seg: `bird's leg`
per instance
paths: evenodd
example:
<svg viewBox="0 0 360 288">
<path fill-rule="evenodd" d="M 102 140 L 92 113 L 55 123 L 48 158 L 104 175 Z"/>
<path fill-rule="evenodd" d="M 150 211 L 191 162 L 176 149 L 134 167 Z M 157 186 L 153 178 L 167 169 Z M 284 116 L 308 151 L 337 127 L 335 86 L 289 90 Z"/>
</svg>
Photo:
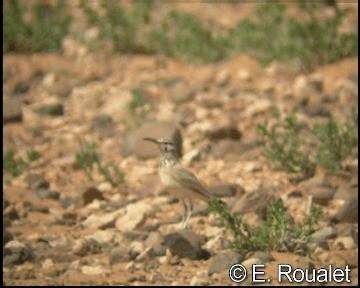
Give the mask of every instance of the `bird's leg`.
<svg viewBox="0 0 360 288">
<path fill-rule="evenodd" d="M 181 199 L 182 203 L 184 207 L 184 214 L 182 218 L 181 226 L 182 228 L 186 227 L 186 217 L 188 212 L 188 208 L 184 199 Z"/>
<path fill-rule="evenodd" d="M 188 227 L 187 226 L 187 224 L 192 214 L 193 208 L 193 204 L 192 199 L 189 199 L 189 208 L 187 212 L 188 212 L 186 218 L 184 225 L 184 228 Z"/>
</svg>

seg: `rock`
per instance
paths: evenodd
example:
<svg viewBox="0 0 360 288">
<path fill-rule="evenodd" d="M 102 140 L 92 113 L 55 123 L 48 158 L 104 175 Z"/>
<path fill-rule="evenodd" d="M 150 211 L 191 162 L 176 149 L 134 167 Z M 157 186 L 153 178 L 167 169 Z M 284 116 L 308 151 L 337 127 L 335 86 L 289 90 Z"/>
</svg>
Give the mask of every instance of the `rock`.
<svg viewBox="0 0 360 288">
<path fill-rule="evenodd" d="M 221 254 L 216 255 L 212 261 L 208 270 L 208 275 L 210 276 L 216 273 L 220 273 L 224 271 L 228 271 L 230 267 L 234 264 L 238 264 L 244 260 L 244 257 L 238 253 L 231 251 L 226 251 L 224 252 L 219 253 Z"/>
<path fill-rule="evenodd" d="M 312 199 L 315 204 L 323 205 L 327 205 L 328 203 L 333 197 L 335 193 L 335 189 L 326 187 L 313 187 L 313 188 L 307 191 L 307 195 L 313 196 L 312 197 Z"/>
<path fill-rule="evenodd" d="M 64 114 L 64 107 L 62 103 L 47 103 L 49 104 L 44 104 L 34 110 L 34 111 L 40 115 L 47 115 L 55 117 L 56 116 L 63 116 Z"/>
<path fill-rule="evenodd" d="M 112 190 L 112 186 L 111 183 L 107 182 L 102 182 L 104 183 L 99 184 L 97 188 L 100 192 L 108 192 Z"/>
<path fill-rule="evenodd" d="M 34 257 L 34 255 L 30 247 L 16 240 L 13 240 L 9 242 L 4 246 L 4 250 L 3 265 L 5 266 L 18 265 L 22 264 L 27 261 L 31 261 Z"/>
<path fill-rule="evenodd" d="M 88 239 L 93 239 L 102 245 L 111 243 L 114 239 L 118 233 L 116 231 L 104 230 L 99 230 L 94 233 L 85 237 Z"/>
<path fill-rule="evenodd" d="M 52 259 L 48 258 L 44 260 L 41 264 L 41 265 L 43 269 L 47 269 L 53 267 L 54 265 L 54 263 Z"/>
<path fill-rule="evenodd" d="M 356 248 L 356 245 L 354 241 L 353 237 L 349 236 L 344 236 L 336 238 L 332 246 L 334 250 L 352 249 Z"/>
<path fill-rule="evenodd" d="M 189 284 L 191 286 L 207 286 L 209 285 L 209 281 L 206 279 L 200 278 L 196 276 L 194 276 L 191 280 Z"/>
<path fill-rule="evenodd" d="M 359 194 L 358 193 L 358 178 L 356 177 L 357 178 L 353 178 L 349 183 L 339 186 L 334 196 L 334 199 L 342 199 L 344 200 L 349 199 L 355 195 Z"/>
<path fill-rule="evenodd" d="M 244 69 L 239 69 L 236 73 L 236 78 L 240 80 L 241 81 L 250 81 L 252 80 L 252 76 L 250 72 Z"/>
<path fill-rule="evenodd" d="M 10 204 L 10 203 L 5 197 L 4 195 L 3 198 L 3 210 L 9 206 Z"/>
<path fill-rule="evenodd" d="M 230 80 L 230 77 L 228 69 L 224 69 L 220 70 L 216 73 L 214 81 L 219 86 L 223 86 L 227 84 Z"/>
<path fill-rule="evenodd" d="M 90 187 L 81 193 L 81 202 L 82 206 L 85 206 L 90 203 L 95 199 L 104 200 L 104 196 L 103 196 L 102 192 L 95 187 Z"/>
<path fill-rule="evenodd" d="M 151 211 L 151 207 L 149 204 L 142 202 L 136 202 L 138 203 L 129 204 L 126 208 L 126 214 L 117 220 L 115 226 L 117 229 L 123 232 L 127 232 L 132 231 L 142 226 L 145 222 L 147 218 L 148 213 Z"/>
<path fill-rule="evenodd" d="M 241 262 L 241 266 L 242 264 L 247 270 L 248 271 L 252 271 L 251 269 L 253 264 L 256 264 L 261 263 L 260 259 L 259 259 L 255 257 L 251 257 Z"/>
<path fill-rule="evenodd" d="M 81 272 L 86 275 L 104 276 L 106 276 L 110 274 L 110 270 L 108 269 L 107 269 L 101 265 L 91 266 L 86 265 L 81 267 Z"/>
<path fill-rule="evenodd" d="M 311 117 L 331 117 L 331 112 L 326 108 L 322 106 L 315 106 L 311 105 L 313 106 L 307 106 L 303 108 L 303 111 L 308 115 Z"/>
<path fill-rule="evenodd" d="M 105 229 L 113 227 L 115 227 L 115 223 L 118 217 L 124 213 L 123 209 L 119 209 L 119 210 L 109 213 L 102 215 L 98 215 L 92 214 L 83 221 L 82 223 L 85 227 L 99 229 Z"/>
<path fill-rule="evenodd" d="M 13 238 L 13 237 L 11 233 L 6 230 L 5 229 L 3 225 L 3 245 L 4 245 L 14 239 Z"/>
<path fill-rule="evenodd" d="M 217 197 L 231 197 L 235 195 L 237 195 L 237 197 L 239 197 L 245 193 L 245 192 L 244 188 L 237 184 L 223 184 L 221 185 L 217 185 L 210 187 L 209 188 L 209 189 L 212 194 L 213 195 Z"/>
<path fill-rule="evenodd" d="M 241 138 L 241 134 L 236 127 L 230 126 L 226 126 L 228 127 L 221 127 L 212 129 L 205 132 L 205 136 L 209 138 L 211 140 L 220 140 L 230 138 L 228 139 L 238 140 Z"/>
<path fill-rule="evenodd" d="M 6 209 L 3 210 L 3 214 L 4 220 L 8 221 L 12 222 L 11 221 L 15 220 L 20 219 L 19 215 L 17 211 L 13 205 L 11 205 L 6 208 Z"/>
<path fill-rule="evenodd" d="M 299 183 L 298 188 L 303 191 L 306 190 L 304 191 L 310 190 L 315 187 L 331 187 L 330 181 L 329 180 L 325 175 L 321 174 L 319 175 L 315 175 L 315 176 L 311 178 L 306 180 Z"/>
<path fill-rule="evenodd" d="M 13 122 L 19 122 L 21 121 L 23 117 L 22 112 L 22 96 L 18 95 L 12 95 L 11 97 L 7 95 L 4 95 L 3 100 L 4 109 L 3 110 L 3 119 L 4 123 Z"/>
<path fill-rule="evenodd" d="M 233 214 L 234 213 L 240 213 L 240 215 L 246 214 L 246 213 L 250 212 L 254 212 L 258 214 L 263 218 L 266 214 L 267 209 L 268 205 L 274 198 L 273 196 L 262 190 L 260 190 L 250 193 L 246 193 L 237 200 L 231 210 Z"/>
<path fill-rule="evenodd" d="M 57 191 L 51 190 L 44 188 L 40 188 L 36 190 L 35 189 L 35 194 L 41 199 L 49 199 L 58 200 L 60 197 L 60 193 Z"/>
<path fill-rule="evenodd" d="M 150 255 L 159 256 L 164 256 L 166 253 L 165 239 L 164 238 L 159 232 L 151 232 L 145 241 L 145 244 L 146 246 L 151 248 L 153 253 L 150 253 Z"/>
<path fill-rule="evenodd" d="M 190 165 L 196 161 L 200 160 L 201 156 L 201 153 L 199 149 L 194 149 L 186 153 L 183 157 L 183 161 L 184 165 Z"/>
<path fill-rule="evenodd" d="M 184 107 L 179 108 L 179 110 L 176 115 L 176 121 L 179 125 L 187 127 L 185 126 L 187 126 L 195 121 L 196 117 L 195 111 L 191 108 L 186 106 Z"/>
<path fill-rule="evenodd" d="M 294 82 L 293 89 L 294 95 L 298 97 L 303 97 L 315 92 L 322 92 L 324 85 L 324 79 L 323 75 L 317 74 L 313 74 L 315 75 L 311 75 L 307 76 L 301 75 L 296 78 Z"/>
<path fill-rule="evenodd" d="M 311 237 L 310 243 L 315 244 L 315 246 L 319 246 L 320 245 L 326 241 L 333 238 L 337 235 L 336 231 L 333 227 L 329 226 L 325 227 L 324 227 L 317 231 L 312 234 Z"/>
<path fill-rule="evenodd" d="M 69 197 L 65 196 L 66 197 L 60 197 L 60 203 L 62 208 L 65 209 L 66 209 L 72 205 L 75 205 L 75 201 L 76 202 L 74 198 Z"/>
<path fill-rule="evenodd" d="M 263 264 L 273 261 L 274 259 L 269 253 L 261 251 L 255 251 L 255 252 L 251 254 L 251 258 L 256 258 L 260 260 L 259 263 L 263 263 Z"/>
<path fill-rule="evenodd" d="M 30 87 L 29 88 L 29 83 L 25 81 L 21 80 L 17 82 L 16 82 L 14 86 L 12 88 L 11 94 L 16 95 L 23 94 L 27 93 Z"/>
<path fill-rule="evenodd" d="M 96 115 L 93 121 L 91 129 L 96 133 L 100 133 L 102 135 L 110 135 L 110 133 L 114 133 L 116 126 L 111 116 L 110 116 L 106 114 L 99 114 L 101 115 Z"/>
<path fill-rule="evenodd" d="M 34 191 L 38 190 L 39 189 L 47 189 L 50 187 L 50 183 L 45 178 L 40 175 L 36 174 L 29 174 L 29 175 L 27 178 L 28 184 L 31 190 Z"/>
<path fill-rule="evenodd" d="M 200 237 L 193 232 L 188 230 L 181 230 L 176 232 L 169 234 L 165 236 L 165 245 L 170 251 L 172 255 L 176 255 L 182 258 L 186 257 L 195 260 L 207 260 L 210 256 L 209 252 L 201 248 Z"/>
<path fill-rule="evenodd" d="M 132 133 L 125 138 L 125 142 L 123 148 L 123 155 L 127 156 L 133 153 L 140 159 L 146 159 L 151 158 L 158 157 L 160 152 L 158 148 L 155 144 L 148 141 L 143 140 L 144 137 L 159 138 L 169 138 L 173 140 L 175 145 L 176 151 L 180 157 L 182 154 L 182 136 L 180 130 L 175 126 L 173 124 L 160 122 L 155 122 L 151 123 L 147 123 L 142 126 Z"/>
<path fill-rule="evenodd" d="M 75 255 L 83 256 L 91 254 L 100 252 L 101 248 L 101 245 L 95 240 L 91 238 L 82 238 L 75 241 L 72 251 Z"/>
<path fill-rule="evenodd" d="M 35 212 L 42 213 L 46 214 L 50 212 L 49 207 L 45 206 L 41 206 L 29 204 L 30 205 L 26 205 L 27 211 L 30 212 Z"/>
<path fill-rule="evenodd" d="M 242 146 L 240 141 L 228 139 L 225 139 L 215 143 L 212 146 L 212 155 L 217 159 L 223 159 L 226 155 L 231 154 L 231 157 L 235 155 L 241 155 L 244 151 L 243 146 Z"/>
<path fill-rule="evenodd" d="M 358 223 L 358 194 L 355 194 L 346 199 L 343 204 L 338 210 L 335 214 L 332 220 L 336 223 L 338 222 L 353 223 Z"/>
<path fill-rule="evenodd" d="M 110 265 L 112 265 L 116 263 L 124 262 L 128 262 L 131 258 L 130 259 L 129 248 L 130 247 L 122 245 L 112 249 L 109 254 L 109 261 Z"/>
</svg>

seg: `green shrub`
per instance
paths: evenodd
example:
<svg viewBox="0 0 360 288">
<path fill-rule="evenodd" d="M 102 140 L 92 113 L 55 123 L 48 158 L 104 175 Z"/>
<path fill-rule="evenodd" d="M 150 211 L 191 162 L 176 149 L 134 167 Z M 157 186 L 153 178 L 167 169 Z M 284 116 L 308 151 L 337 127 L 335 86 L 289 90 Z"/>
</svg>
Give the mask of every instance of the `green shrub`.
<svg viewBox="0 0 360 288">
<path fill-rule="evenodd" d="M 263 155 L 268 159 L 279 164 L 288 171 L 293 172 L 304 172 L 308 175 L 312 174 L 314 168 L 314 164 L 310 159 L 309 155 L 302 150 L 304 144 L 301 136 L 299 132 L 302 125 L 298 121 L 294 115 L 289 115 L 283 122 L 278 119 L 278 122 L 271 126 L 266 122 L 258 125 L 258 130 L 264 141 Z"/>
<path fill-rule="evenodd" d="M 26 158 L 20 157 L 15 158 L 15 152 L 12 150 L 7 150 L 9 151 L 5 151 L 3 161 L 4 159 L 4 168 L 5 172 L 9 173 L 13 178 L 22 174 L 25 168 L 26 168 L 33 162 L 39 159 L 40 158 L 40 154 L 36 151 L 32 150 L 28 150 L 26 153 Z"/>
<path fill-rule="evenodd" d="M 333 172 L 338 171 L 341 167 L 342 161 L 346 159 L 352 152 L 354 148 L 358 146 L 358 137 L 357 118 L 355 123 L 348 121 L 345 125 L 341 126 L 339 124 L 333 117 L 325 124 L 318 124 L 312 129 L 313 134 L 318 142 L 318 151 L 316 155 L 316 159 L 319 164 L 323 167 Z"/>
<path fill-rule="evenodd" d="M 231 215 L 228 211 L 226 206 L 217 199 L 210 199 L 209 206 L 210 212 L 219 215 L 223 222 L 227 230 L 231 231 L 232 237 L 231 243 L 229 248 L 233 249 L 243 254 L 252 251 L 268 251 L 291 252 L 299 254 L 305 254 L 310 251 L 307 245 L 321 215 L 321 211 L 317 207 L 312 207 L 310 214 L 307 215 L 304 223 L 293 223 L 293 220 L 287 212 L 283 204 L 281 199 L 274 200 L 269 204 L 265 221 L 257 227 L 252 227 L 243 220 L 241 216 L 237 213 Z"/>
<path fill-rule="evenodd" d="M 258 124 L 258 131 L 264 142 L 263 153 L 266 158 L 271 161 L 279 164 L 286 170 L 292 172 L 302 172 L 307 176 L 311 176 L 316 165 L 320 165 L 331 172 L 335 172 L 342 168 L 342 162 L 353 153 L 354 148 L 358 147 L 358 114 L 356 113 L 353 118 L 341 126 L 336 119 L 332 118 L 325 124 L 317 124 L 311 129 L 299 123 L 294 113 L 281 121 L 277 115 L 277 122 L 270 126 L 267 122 Z M 301 126 L 304 131 L 301 134 Z"/>
<path fill-rule="evenodd" d="M 83 169 L 89 179 L 92 180 L 92 172 L 95 165 L 101 175 L 103 175 L 105 181 L 108 181 L 114 188 L 125 182 L 124 174 L 116 165 L 110 164 L 111 165 L 104 164 L 98 151 L 98 145 L 94 142 L 85 142 L 80 144 L 80 149 L 76 153 L 76 161 L 77 165 Z"/>
<path fill-rule="evenodd" d="M 54 4 L 48 4 L 42 1 L 36 1 L 30 9 L 31 19 L 30 23 L 24 23 L 24 17 L 25 9 L 22 1 L 14 0 L 9 0 L 4 2 L 4 31 L 3 46 L 4 52 L 39 52 L 43 51 L 56 52 L 61 51 L 61 44 L 62 40 L 68 33 L 72 19 L 68 12 L 66 1 L 55 1 Z"/>
</svg>

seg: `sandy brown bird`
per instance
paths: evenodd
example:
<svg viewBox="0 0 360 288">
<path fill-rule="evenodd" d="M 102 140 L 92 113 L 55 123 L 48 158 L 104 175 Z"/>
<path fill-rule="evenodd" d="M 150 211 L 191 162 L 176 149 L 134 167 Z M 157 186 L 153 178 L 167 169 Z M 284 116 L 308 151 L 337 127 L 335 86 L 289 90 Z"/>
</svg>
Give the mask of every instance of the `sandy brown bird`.
<svg viewBox="0 0 360 288">
<path fill-rule="evenodd" d="M 210 192 L 196 177 L 196 176 L 182 165 L 176 152 L 174 144 L 170 139 L 164 139 L 144 138 L 144 140 L 158 144 L 161 152 L 159 167 L 159 174 L 162 182 L 169 192 L 172 193 L 181 200 L 184 206 L 184 217 L 182 223 L 183 228 L 186 228 L 193 210 L 193 199 L 199 199 L 206 202 L 214 196 Z"/>
</svg>

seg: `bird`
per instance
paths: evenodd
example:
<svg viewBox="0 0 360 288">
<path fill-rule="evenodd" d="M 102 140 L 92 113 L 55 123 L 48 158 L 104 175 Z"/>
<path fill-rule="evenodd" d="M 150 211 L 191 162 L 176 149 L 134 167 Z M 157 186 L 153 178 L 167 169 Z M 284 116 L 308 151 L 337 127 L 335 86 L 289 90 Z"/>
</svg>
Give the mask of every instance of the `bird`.
<svg viewBox="0 0 360 288">
<path fill-rule="evenodd" d="M 165 138 L 156 139 L 148 137 L 144 137 L 143 140 L 153 142 L 159 146 L 161 154 L 159 162 L 159 174 L 161 181 L 167 190 L 181 200 L 184 207 L 184 213 L 183 220 L 181 225 L 183 229 L 187 228 L 188 223 L 193 211 L 193 200 L 198 199 L 207 202 L 214 197 L 205 185 L 201 183 L 193 173 L 181 164 L 179 157 L 177 154 L 174 143 L 172 140 Z"/>
</svg>

